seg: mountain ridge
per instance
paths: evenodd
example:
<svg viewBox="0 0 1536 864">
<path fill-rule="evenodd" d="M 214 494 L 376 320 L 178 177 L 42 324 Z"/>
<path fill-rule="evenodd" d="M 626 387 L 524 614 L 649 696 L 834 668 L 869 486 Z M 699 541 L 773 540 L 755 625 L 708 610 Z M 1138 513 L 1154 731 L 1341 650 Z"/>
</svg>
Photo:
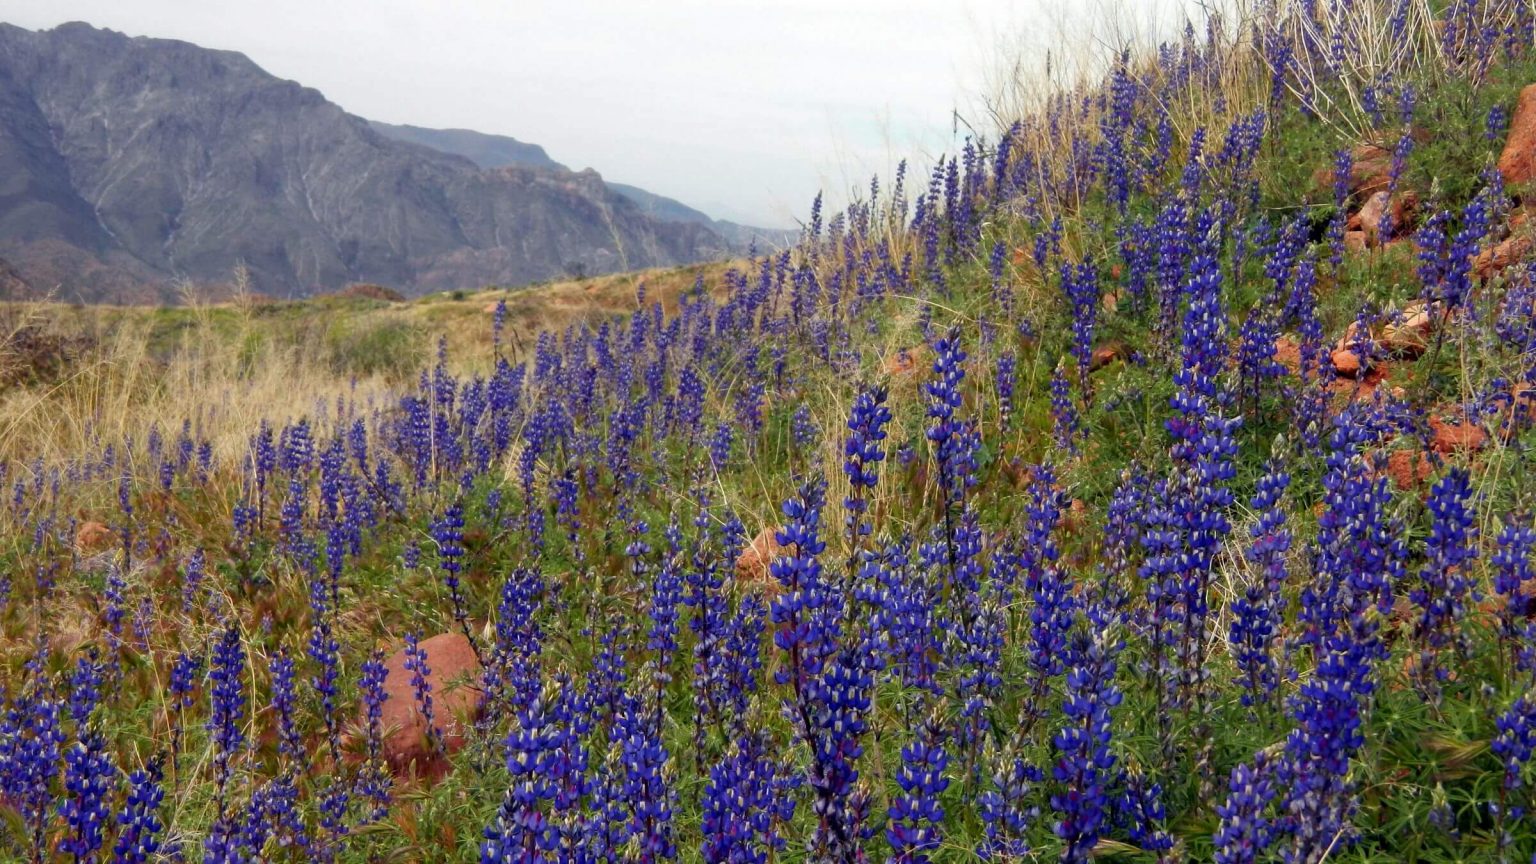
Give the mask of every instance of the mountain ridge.
<svg viewBox="0 0 1536 864">
<path fill-rule="evenodd" d="M 390 285 L 410 294 L 491 284 L 522 285 L 574 272 L 597 273 L 715 259 L 730 253 L 732 243 L 707 225 L 659 220 L 604 184 L 597 172 L 513 165 L 486 171 L 465 157 L 397 140 L 324 98 L 320 91 L 267 73 L 243 54 L 166 39 L 135 37 L 77 22 L 38 32 L 0 23 L 0 254 L 36 294 L 55 290 L 66 299 L 118 302 L 173 302 L 186 282 L 218 292 L 242 268 L 254 290 L 275 296 L 306 296 L 361 281 Z"/>
<path fill-rule="evenodd" d="M 467 158 L 482 168 L 491 169 L 513 165 L 570 170 L 549 156 L 542 147 L 507 136 L 459 128 L 441 129 L 369 121 L 373 128 L 381 134 L 442 152 Z M 719 234 L 740 251 L 753 245 L 778 247 L 791 244 L 799 236 L 796 230 L 756 227 L 713 217 L 704 212 L 669 197 L 629 184 L 605 180 L 607 187 L 635 203 L 649 216 L 664 221 L 704 225 Z"/>
</svg>

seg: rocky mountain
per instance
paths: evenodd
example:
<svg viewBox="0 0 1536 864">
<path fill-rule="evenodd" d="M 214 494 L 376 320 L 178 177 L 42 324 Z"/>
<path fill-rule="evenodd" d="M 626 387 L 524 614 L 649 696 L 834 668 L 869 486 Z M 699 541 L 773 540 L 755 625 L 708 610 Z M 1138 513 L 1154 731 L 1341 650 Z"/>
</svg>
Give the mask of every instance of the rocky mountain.
<svg viewBox="0 0 1536 864">
<path fill-rule="evenodd" d="M 543 148 L 510 137 L 457 129 L 433 129 L 404 125 L 393 125 L 374 121 L 370 123 L 375 130 L 389 137 L 467 158 L 486 169 L 519 166 L 565 170 L 564 166 L 550 158 Z M 606 181 L 608 188 L 638 205 L 643 212 L 658 220 L 707 226 L 740 251 L 747 250 L 754 242 L 760 248 L 777 248 L 793 243 L 799 232 L 748 226 L 726 220 L 717 220 L 700 211 L 673 199 L 628 184 Z"/>
<path fill-rule="evenodd" d="M 549 157 L 543 147 L 506 136 L 489 134 L 463 129 L 433 129 L 410 125 L 401 125 L 369 121 L 371 127 L 382 135 L 440 151 L 464 156 L 483 168 L 497 168 L 511 166 L 568 170 L 565 166 Z"/>
<path fill-rule="evenodd" d="M 570 172 L 557 165 L 482 167 L 472 159 L 387 135 L 306 87 L 271 76 L 243 55 L 172 40 L 137 38 L 75 22 L 42 32 L 0 24 L 0 254 L 34 293 L 53 293 L 61 299 L 151 302 L 175 299 L 179 281 L 212 286 L 227 284 L 238 265 L 248 273 L 253 290 L 276 296 L 301 296 L 357 282 L 380 283 L 411 294 L 492 284 L 523 284 L 579 270 L 592 273 L 696 261 L 728 254 L 731 245 L 707 224 L 660 219 L 606 185 L 595 171 Z"/>
</svg>

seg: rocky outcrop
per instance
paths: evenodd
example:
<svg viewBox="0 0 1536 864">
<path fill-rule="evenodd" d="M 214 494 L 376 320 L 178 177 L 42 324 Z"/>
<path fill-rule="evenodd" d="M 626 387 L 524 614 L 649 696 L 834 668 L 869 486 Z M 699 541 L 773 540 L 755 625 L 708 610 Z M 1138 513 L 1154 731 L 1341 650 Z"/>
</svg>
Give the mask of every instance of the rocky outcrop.
<svg viewBox="0 0 1536 864">
<path fill-rule="evenodd" d="M 242 55 L 169 40 L 134 38 L 80 23 L 37 32 L 0 24 L 0 252 L 34 290 L 82 300 L 165 300 L 178 277 L 205 285 L 226 282 L 238 264 L 248 269 L 251 290 L 279 297 L 308 295 L 363 281 L 397 287 L 408 293 L 538 281 L 577 271 L 593 273 L 688 262 L 724 255 L 727 244 L 706 225 L 657 220 L 605 185 L 597 173 L 521 165 L 486 171 L 468 159 L 384 136 L 316 91 L 268 74 Z"/>
</svg>

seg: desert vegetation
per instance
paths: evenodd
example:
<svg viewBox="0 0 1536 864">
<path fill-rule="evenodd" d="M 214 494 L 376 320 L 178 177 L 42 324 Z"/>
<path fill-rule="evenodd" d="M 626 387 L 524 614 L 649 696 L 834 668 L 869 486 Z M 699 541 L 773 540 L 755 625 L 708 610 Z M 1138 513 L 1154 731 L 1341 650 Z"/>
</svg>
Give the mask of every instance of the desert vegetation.
<svg viewBox="0 0 1536 864">
<path fill-rule="evenodd" d="M 800 243 L 741 263 L 401 302 L 363 297 L 157 309 L 9 306 L 0 370 L 0 599 L 0 847 L 15 861 L 893 861 L 1536 861 L 1531 755 L 1536 743 L 1536 471 L 1536 293 L 1523 200 L 1536 176 L 1536 10 L 1517 0 L 1274 0 L 1199 21 L 1166 44 L 1113 49 L 1092 77 L 1004 93 L 996 133 L 918 174 L 879 178 L 842 214 L 810 209 Z"/>
</svg>

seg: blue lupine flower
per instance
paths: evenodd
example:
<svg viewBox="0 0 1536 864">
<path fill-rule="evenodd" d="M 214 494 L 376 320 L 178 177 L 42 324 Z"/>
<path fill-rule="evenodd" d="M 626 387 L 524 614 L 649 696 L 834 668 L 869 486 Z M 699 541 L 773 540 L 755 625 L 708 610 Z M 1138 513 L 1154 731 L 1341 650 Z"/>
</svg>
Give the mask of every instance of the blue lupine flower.
<svg viewBox="0 0 1536 864">
<path fill-rule="evenodd" d="M 1497 734 L 1490 744 L 1490 749 L 1501 761 L 1505 768 L 1503 783 L 1504 790 L 1512 792 L 1525 786 L 1526 780 L 1524 773 L 1536 748 L 1536 698 L 1527 693 L 1518 699 L 1496 719 Z"/>
<path fill-rule="evenodd" d="M 411 673 L 410 683 L 418 709 L 424 721 L 424 735 L 429 751 L 440 752 L 442 747 L 441 732 L 435 723 L 434 708 L 430 680 L 431 672 L 426 652 L 419 647 L 419 633 L 410 632 L 405 635 L 404 660 L 404 668 Z"/>
<path fill-rule="evenodd" d="M 234 623 L 229 623 L 214 644 L 210 666 L 211 715 L 206 725 L 215 746 L 215 773 L 221 792 L 228 782 L 231 758 L 244 746 L 243 717 L 245 702 L 243 679 L 245 672 L 245 654 L 239 630 Z"/>
<path fill-rule="evenodd" d="M 677 632 L 678 606 L 682 598 L 683 585 L 676 556 L 670 555 L 657 570 L 652 585 L 649 613 L 651 624 L 647 647 L 655 656 L 657 703 L 656 709 L 659 717 L 662 709 L 660 702 L 665 685 L 671 681 L 670 667 L 677 648 Z M 675 525 L 668 531 L 676 531 Z"/>
<path fill-rule="evenodd" d="M 390 773 L 382 763 L 383 731 L 382 724 L 383 706 L 388 697 L 384 688 L 387 672 L 381 652 L 375 651 L 362 665 L 359 684 L 363 702 L 365 749 L 367 758 L 363 776 L 360 781 L 360 792 L 374 803 L 370 821 L 382 819 L 387 812 L 390 790 Z"/>
<path fill-rule="evenodd" d="M 705 864 L 765 864 L 773 853 L 784 846 L 785 841 L 779 832 L 795 811 L 795 800 L 790 795 L 790 778 L 784 767 L 769 758 L 765 744 L 757 734 L 750 734 L 741 740 L 735 750 L 710 770 L 702 801 L 701 826 L 703 837 L 701 852 Z"/>
<path fill-rule="evenodd" d="M 485 841 L 481 846 L 481 864 L 555 862 L 559 836 L 542 805 L 557 794 L 552 778 L 554 759 L 554 730 L 548 725 L 546 708 L 542 699 L 537 698 L 519 712 L 517 726 L 509 735 L 506 742 L 506 764 L 512 779 L 493 823 L 484 830 Z"/>
<path fill-rule="evenodd" d="M 1354 830 L 1350 820 L 1357 806 L 1348 776 L 1349 761 L 1363 744 L 1362 721 L 1363 703 L 1375 688 L 1370 678 L 1372 654 L 1369 648 L 1356 643 L 1350 634 L 1329 639 L 1312 677 L 1303 683 L 1290 708 L 1295 725 L 1287 739 L 1277 778 L 1288 789 L 1283 804 L 1282 828 L 1292 839 L 1285 853 L 1286 861 L 1311 862 L 1321 861 L 1329 849 L 1344 848 L 1353 842 Z"/>
<path fill-rule="evenodd" d="M 109 797 L 116 775 L 116 771 L 106 750 L 106 741 L 98 731 L 87 731 L 64 754 L 64 777 L 65 795 L 58 808 L 68 831 L 59 844 L 60 851 L 72 856 L 76 862 L 94 862 L 103 843 L 104 826 L 109 813 Z"/>
<path fill-rule="evenodd" d="M 1056 447 L 1064 452 L 1074 454 L 1078 453 L 1077 440 L 1080 430 L 1076 407 L 1072 401 L 1069 383 L 1062 366 L 1058 364 L 1052 375 L 1050 386 L 1054 439 Z"/>
<path fill-rule="evenodd" d="M 1463 468 L 1453 467 L 1433 486 L 1429 500 L 1433 523 L 1427 546 L 1427 561 L 1420 575 L 1419 586 L 1410 591 L 1410 598 L 1421 610 L 1414 632 L 1421 645 L 1421 672 L 1426 686 L 1435 689 L 1432 680 L 1447 674 L 1437 663 L 1438 651 L 1452 641 L 1457 622 L 1463 617 L 1468 603 L 1477 601 L 1478 596 L 1468 564 L 1476 558 L 1476 515 L 1473 509 L 1470 474 Z"/>
<path fill-rule="evenodd" d="M 819 431 L 816 426 L 807 404 L 803 403 L 798 406 L 791 419 L 791 438 L 796 449 L 802 451 L 809 450 L 819 437 Z"/>
<path fill-rule="evenodd" d="M 1062 265 L 1062 286 L 1070 305 L 1072 325 L 1071 353 L 1076 362 L 1080 392 L 1085 403 L 1091 403 L 1091 392 L 1089 382 L 1091 367 L 1092 344 L 1098 308 L 1100 301 L 1097 269 L 1090 262 L 1084 261 L 1074 268 L 1066 263 Z"/>
<path fill-rule="evenodd" d="M 270 669 L 272 681 L 272 706 L 277 716 L 277 734 L 279 754 L 295 763 L 302 764 L 306 754 L 298 729 L 295 716 L 297 697 L 294 681 L 294 662 L 284 651 L 279 651 L 272 659 Z"/>
<path fill-rule="evenodd" d="M 817 480 L 803 486 L 798 495 L 785 501 L 783 507 L 786 524 L 776 535 L 776 541 L 785 551 L 769 565 L 770 572 L 783 586 L 784 591 L 771 602 L 770 613 L 775 629 L 774 644 L 789 655 L 789 666 L 776 672 L 776 681 L 793 685 L 797 700 L 816 700 L 815 686 L 824 660 L 835 641 L 835 614 L 826 590 L 818 557 L 826 548 L 818 533 L 824 496 L 824 482 Z"/>
<path fill-rule="evenodd" d="M 1216 864 L 1256 864 L 1270 846 L 1275 834 L 1267 812 L 1276 795 L 1270 762 L 1265 754 L 1259 753 L 1251 764 L 1240 764 L 1231 771 L 1226 801 L 1214 809 L 1221 821 L 1213 838 Z"/>
<path fill-rule="evenodd" d="M 991 788 L 976 796 L 979 814 L 985 826 L 985 838 L 977 850 L 978 857 L 985 861 L 1022 859 L 1031 851 L 1027 837 L 1029 830 L 1039 815 L 1039 807 L 1031 803 L 1033 789 L 1045 779 L 1041 771 L 1019 759 L 1013 759 L 992 775 Z"/>
<path fill-rule="evenodd" d="M 1065 724 L 1052 739 L 1059 756 L 1052 773 L 1062 790 L 1050 797 L 1051 808 L 1059 815 L 1053 831 L 1063 841 L 1062 862 L 1087 862 L 1106 826 L 1109 804 L 1109 784 L 1116 759 L 1109 747 L 1112 735 L 1111 710 L 1121 702 L 1121 695 L 1114 683 L 1116 659 L 1120 644 L 1099 609 L 1087 611 L 1087 632 L 1078 633 L 1070 650 L 1066 680 L 1066 693 L 1062 708 Z"/>
<path fill-rule="evenodd" d="M 433 523 L 432 530 L 433 539 L 437 545 L 439 565 L 444 574 L 444 582 L 449 591 L 454 619 L 462 624 L 468 619 L 460 583 L 461 559 L 465 553 L 463 545 L 464 513 L 462 504 L 456 501 L 446 509 L 441 519 Z"/>
<path fill-rule="evenodd" d="M 1491 560 L 1495 573 L 1493 583 L 1495 593 L 1504 599 L 1500 615 L 1502 637 L 1512 643 L 1514 667 L 1528 673 L 1536 672 L 1536 630 L 1528 621 L 1536 611 L 1536 584 L 1526 585 L 1536 578 L 1536 571 L 1533 567 L 1533 554 L 1536 550 L 1536 534 L 1529 517 L 1507 516 L 1497 540 L 1498 548 Z"/>
<path fill-rule="evenodd" d="M 113 864 L 146 864 L 163 849 L 159 836 L 163 826 L 158 813 L 164 796 L 161 767 L 158 762 L 151 762 L 146 768 L 136 769 L 128 778 L 128 794 L 118 818 L 118 833 L 113 845 Z"/>
<path fill-rule="evenodd" d="M 638 845 L 638 861 L 647 864 L 676 858 L 677 850 L 672 836 L 673 794 L 661 771 L 669 756 L 657 733 L 647 724 L 632 717 L 628 722 L 621 722 L 621 727 L 629 727 L 620 742 L 622 758 L 625 774 L 623 792 L 631 813 L 630 840 Z"/>
<path fill-rule="evenodd" d="M 77 659 L 75 667 L 70 677 L 69 713 L 71 718 L 78 728 L 84 728 L 100 700 L 100 691 L 103 681 L 103 666 L 98 660 L 98 653 L 93 647 L 86 655 Z"/>
<path fill-rule="evenodd" d="M 901 750 L 902 764 L 896 778 L 902 794 L 893 799 L 889 811 L 886 834 L 893 853 L 887 860 L 888 864 L 928 864 L 930 853 L 939 848 L 946 814 L 938 798 L 948 787 L 949 781 L 944 775 L 948 760 L 943 747 L 943 736 L 936 722 L 930 721 L 917 731 L 915 739 Z"/>
<path fill-rule="evenodd" d="M 195 548 L 187 560 L 183 574 L 182 605 L 183 612 L 190 613 L 196 606 L 200 595 L 202 583 L 206 574 L 206 557 L 203 548 Z"/>
<path fill-rule="evenodd" d="M 940 489 L 947 507 L 958 509 L 967 490 L 976 483 L 974 451 L 978 443 L 974 429 L 955 415 L 964 402 L 960 388 L 965 375 L 963 365 L 968 356 L 959 344 L 960 334 L 957 327 L 934 344 L 936 358 L 933 365 L 934 379 L 923 385 L 928 398 L 927 416 L 932 420 L 925 435 L 932 444 L 939 473 Z"/>
<path fill-rule="evenodd" d="M 1231 604 L 1232 620 L 1228 636 L 1244 684 L 1243 704 L 1250 707 L 1259 704 L 1274 693 L 1279 680 L 1272 648 L 1282 620 L 1285 600 L 1280 590 L 1286 578 L 1285 558 L 1291 548 L 1291 535 L 1280 500 L 1291 479 L 1276 459 L 1270 461 L 1250 504 L 1260 519 L 1249 529 L 1252 540 L 1246 554 L 1258 570 L 1257 576 Z"/>
<path fill-rule="evenodd" d="M 847 511 L 850 536 L 855 544 L 870 530 L 863 523 L 863 516 L 868 506 L 867 496 L 878 482 L 879 463 L 885 459 L 885 453 L 881 443 L 886 437 L 885 425 L 891 420 L 891 412 L 886 406 L 887 391 L 883 386 L 861 391 L 855 398 L 847 425 L 849 432 L 844 444 L 844 470 L 850 482 L 850 493 L 843 503 Z"/>
<path fill-rule="evenodd" d="M 1158 861 L 1166 863 L 1174 859 L 1167 855 L 1174 847 L 1174 840 L 1164 826 L 1167 820 L 1166 809 L 1162 802 L 1162 787 L 1140 771 L 1132 769 L 1120 771 L 1118 801 L 1116 805 L 1118 821 L 1124 824 L 1128 837 L 1136 846 L 1158 856 Z"/>
<path fill-rule="evenodd" d="M 1011 424 L 1017 378 L 1017 358 L 1015 352 L 1009 351 L 1000 355 L 996 361 L 995 380 L 999 409 L 999 420 L 1002 429 L 1007 430 Z"/>
</svg>

